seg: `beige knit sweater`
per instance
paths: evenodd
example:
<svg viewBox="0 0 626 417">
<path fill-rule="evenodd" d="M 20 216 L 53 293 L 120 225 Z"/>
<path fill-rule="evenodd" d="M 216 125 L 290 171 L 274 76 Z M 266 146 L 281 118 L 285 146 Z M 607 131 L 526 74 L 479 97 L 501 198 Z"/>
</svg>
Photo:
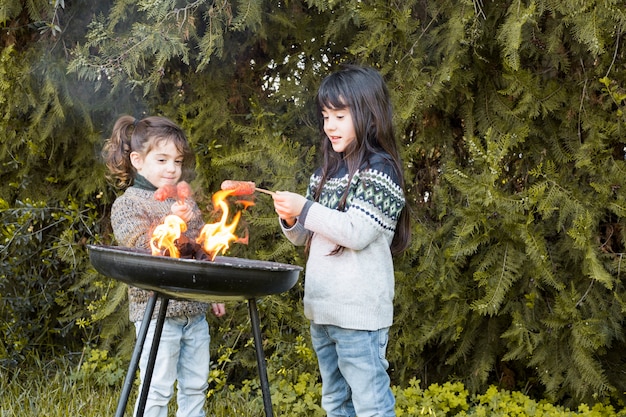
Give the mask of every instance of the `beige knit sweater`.
<svg viewBox="0 0 626 417">
<path fill-rule="evenodd" d="M 124 193 L 114 201 L 111 214 L 111 222 L 115 238 L 120 246 L 148 249 L 152 230 L 163 221 L 164 217 L 171 213 L 171 207 L 175 200 L 170 198 L 162 202 L 154 199 L 154 191 L 133 187 L 128 188 Z M 206 314 L 208 307 L 207 303 L 171 299 L 168 304 L 166 317 L 172 317 L 188 315 Z M 151 292 L 130 286 L 129 291 L 129 319 L 134 322 L 142 320 Z M 188 229 L 184 234 L 191 239 L 196 239 L 203 225 L 202 215 L 196 203 L 188 199 L 188 203 L 193 203 L 194 217 L 187 225 Z M 156 318 L 160 304 L 158 300 L 152 319 Z"/>
</svg>

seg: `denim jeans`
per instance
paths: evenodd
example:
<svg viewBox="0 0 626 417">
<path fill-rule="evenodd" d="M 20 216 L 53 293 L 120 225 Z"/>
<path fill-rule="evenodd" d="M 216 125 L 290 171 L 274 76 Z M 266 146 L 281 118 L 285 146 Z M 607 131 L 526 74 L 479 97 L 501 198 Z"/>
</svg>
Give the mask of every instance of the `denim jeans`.
<svg viewBox="0 0 626 417">
<path fill-rule="evenodd" d="M 168 409 L 168 404 L 173 394 L 175 381 L 178 380 L 177 391 L 177 417 L 205 417 L 204 407 L 208 383 L 210 352 L 209 347 L 210 339 L 208 323 L 204 314 L 188 317 L 184 316 L 167 318 L 165 320 L 154 369 L 144 412 L 144 417 L 167 417 Z M 140 393 L 143 382 L 151 345 L 154 335 L 156 320 L 151 320 L 139 363 L 141 380 Z M 137 333 L 141 325 L 141 321 L 135 323 Z M 135 407 L 135 416 L 137 409 L 139 398 Z"/>
<path fill-rule="evenodd" d="M 322 406 L 329 417 L 370 417 L 375 416 L 382 417 L 395 416 L 395 401 L 390 386 L 390 379 L 387 373 L 388 363 L 385 358 L 389 329 L 385 328 L 377 331 L 369 331 L 345 329 L 329 325 L 319 325 L 311 323 L 312 344 L 317 355 L 322 381 Z"/>
</svg>

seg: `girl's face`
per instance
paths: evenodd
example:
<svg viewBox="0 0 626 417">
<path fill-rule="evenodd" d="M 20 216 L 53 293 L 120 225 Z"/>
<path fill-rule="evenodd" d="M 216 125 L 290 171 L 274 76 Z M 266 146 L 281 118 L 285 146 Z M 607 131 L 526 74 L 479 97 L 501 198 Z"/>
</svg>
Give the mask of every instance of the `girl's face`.
<svg viewBox="0 0 626 417">
<path fill-rule="evenodd" d="M 324 124 L 324 131 L 331 143 L 334 151 L 338 153 L 342 153 L 346 150 L 347 146 L 356 140 L 356 134 L 354 125 L 349 108 L 337 109 L 333 109 L 324 107 L 322 113 Z"/>
<path fill-rule="evenodd" d="M 131 162 L 139 174 L 144 177 L 157 188 L 167 185 L 176 185 L 182 174 L 183 156 L 177 149 L 173 141 L 169 140 L 158 140 L 155 145 L 147 154 L 143 156 L 137 152 L 130 152 Z"/>
</svg>

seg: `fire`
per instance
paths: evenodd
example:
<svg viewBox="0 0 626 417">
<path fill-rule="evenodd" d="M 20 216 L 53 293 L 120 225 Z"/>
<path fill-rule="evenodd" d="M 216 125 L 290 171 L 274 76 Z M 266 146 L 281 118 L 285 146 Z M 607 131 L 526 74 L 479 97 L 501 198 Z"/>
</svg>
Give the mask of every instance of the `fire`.
<svg viewBox="0 0 626 417">
<path fill-rule="evenodd" d="M 241 215 L 241 211 L 236 212 L 229 222 L 230 212 L 227 201 L 227 197 L 233 194 L 233 190 L 222 190 L 215 193 L 212 198 L 215 211 L 221 211 L 220 221 L 213 223 L 205 224 L 195 242 L 213 261 L 217 255 L 225 253 L 229 248 L 231 243 L 248 244 L 248 234 L 246 229 L 244 237 L 239 237 L 235 234 Z M 182 257 L 179 246 L 185 239 L 181 239 L 182 234 L 187 230 L 187 225 L 181 218 L 175 215 L 167 215 L 163 222 L 154 229 L 150 242 L 152 255 L 164 255 L 176 258 Z M 236 202 L 242 205 L 244 209 L 255 204 L 248 200 L 241 200 Z"/>
<path fill-rule="evenodd" d="M 162 255 L 168 252 L 170 257 L 176 258 L 180 257 L 180 253 L 175 243 L 176 240 L 180 238 L 181 234 L 187 230 L 187 225 L 181 218 L 175 215 L 168 215 L 165 218 L 163 223 L 155 227 L 150 242 L 152 255 Z"/>
<path fill-rule="evenodd" d="M 237 243 L 248 244 L 248 239 L 247 231 L 245 236 L 241 238 L 235 235 L 235 230 L 239 222 L 241 215 L 241 211 L 236 212 L 230 223 L 228 222 L 229 214 L 229 208 L 226 199 L 229 195 L 233 194 L 233 190 L 222 190 L 215 193 L 212 198 L 213 203 L 215 210 L 220 209 L 222 213 L 220 220 L 216 223 L 206 224 L 201 231 L 197 241 L 202 247 L 205 252 L 210 255 L 212 260 L 219 254 L 224 252 L 229 248 L 231 243 Z"/>
</svg>

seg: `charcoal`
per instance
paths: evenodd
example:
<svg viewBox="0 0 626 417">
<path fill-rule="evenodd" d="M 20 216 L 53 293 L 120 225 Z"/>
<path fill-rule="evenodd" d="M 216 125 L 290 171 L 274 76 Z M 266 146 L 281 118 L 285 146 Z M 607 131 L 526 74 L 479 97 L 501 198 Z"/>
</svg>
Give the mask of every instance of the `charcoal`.
<svg viewBox="0 0 626 417">
<path fill-rule="evenodd" d="M 203 250 L 201 246 L 200 246 L 196 252 L 194 256 L 196 260 L 210 261 L 211 259 L 211 257 Z"/>
<path fill-rule="evenodd" d="M 175 241 L 176 246 L 179 250 L 180 258 L 188 259 L 205 260 L 210 260 L 210 258 L 203 249 L 201 245 L 181 234 L 181 237 Z"/>
</svg>

